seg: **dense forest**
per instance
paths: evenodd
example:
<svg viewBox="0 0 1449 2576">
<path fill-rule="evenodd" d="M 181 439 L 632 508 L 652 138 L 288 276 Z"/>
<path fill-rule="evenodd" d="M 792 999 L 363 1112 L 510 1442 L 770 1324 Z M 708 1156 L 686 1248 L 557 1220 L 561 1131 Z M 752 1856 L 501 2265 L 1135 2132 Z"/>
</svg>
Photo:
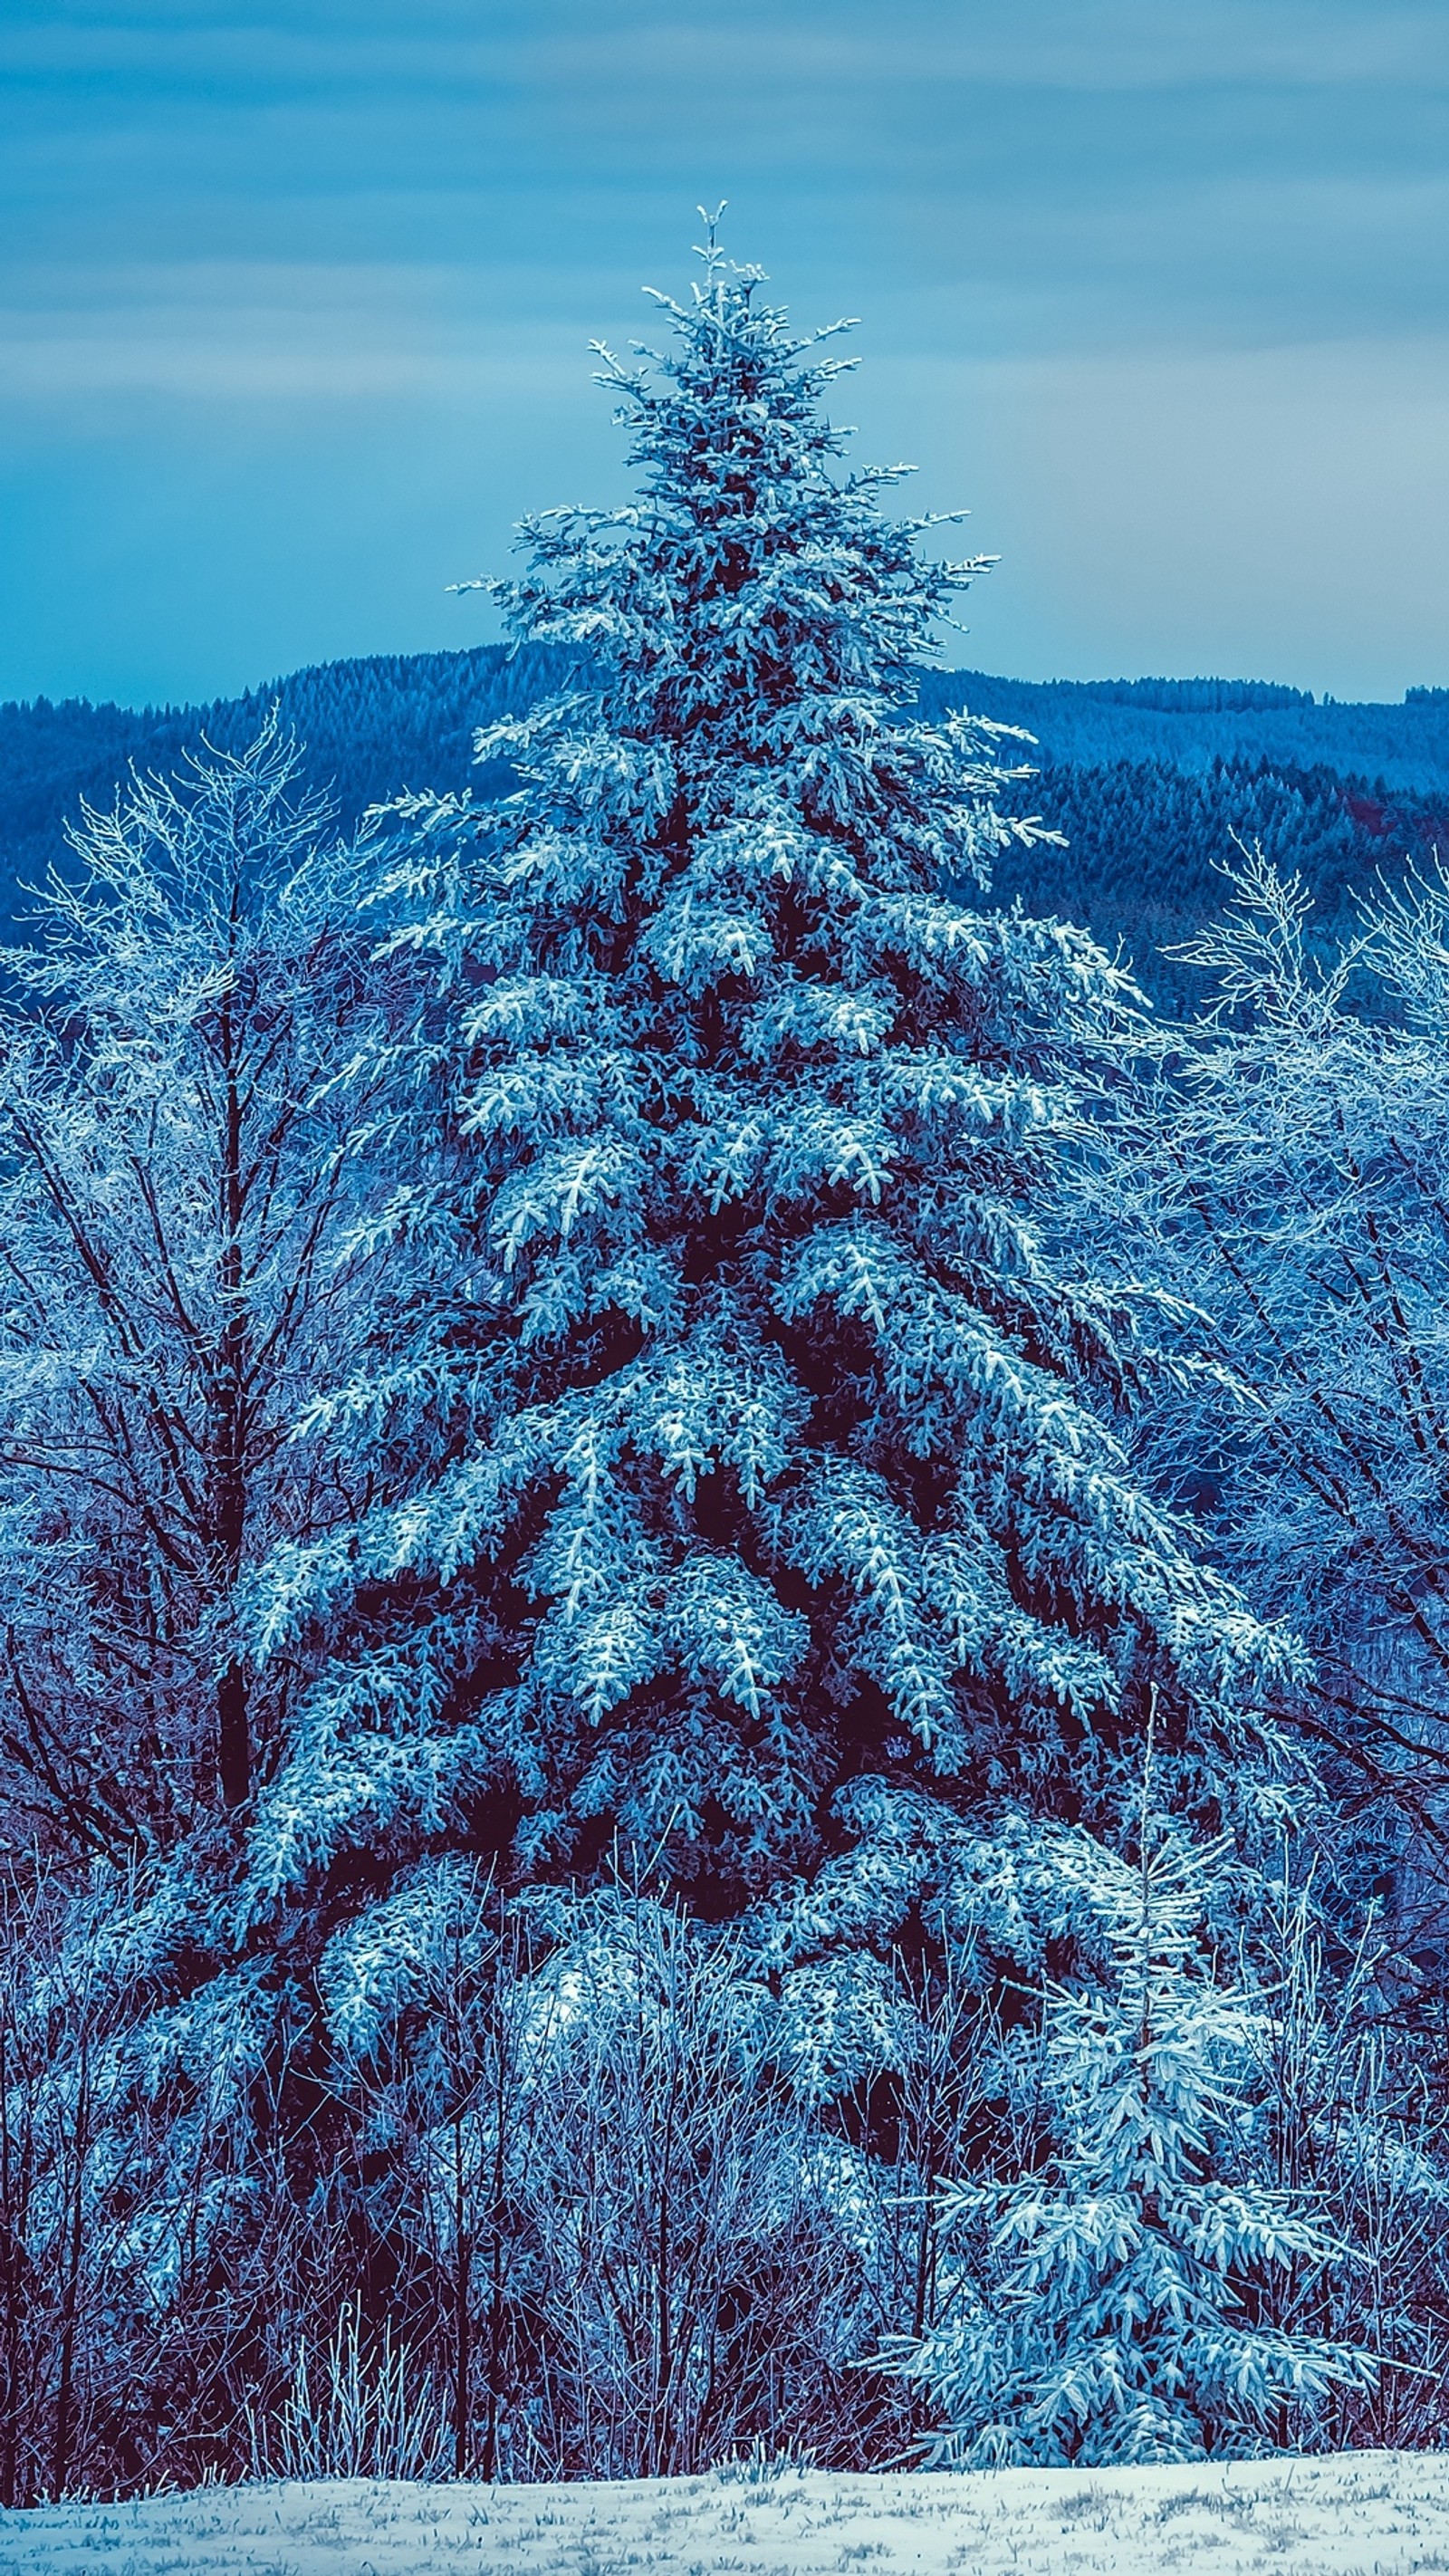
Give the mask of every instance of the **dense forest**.
<svg viewBox="0 0 1449 2576">
<path fill-rule="evenodd" d="M 1449 710 L 1436 692 L 1374 711 L 1249 682 L 1021 685 L 929 669 L 944 614 L 986 565 L 938 560 L 826 418 L 834 350 L 799 340 L 713 241 L 662 360 L 605 367 L 630 443 L 637 502 L 527 522 L 528 572 L 497 593 L 516 650 L 336 665 L 210 710 L 10 709 L 3 732 L 11 865 L 34 885 L 0 1004 L 0 1554 L 0 2505 L 276 2475 L 652 2478 L 739 2457 L 1057 2467 L 1444 2442 L 1449 2309 L 1449 1193 L 1449 879 L 1436 856 Z"/>
<path fill-rule="evenodd" d="M 1181 1009 L 1202 997 L 1202 976 L 1161 952 L 1189 938 L 1220 904 L 1223 869 L 1246 843 L 1302 877 L 1316 899 L 1315 941 L 1352 936 L 1355 894 L 1449 839 L 1449 690 L 1411 689 L 1403 705 L 1334 703 L 1279 684 L 1215 680 L 1030 684 L 970 671 L 922 672 L 919 705 L 931 714 L 956 704 L 1034 735 L 1034 805 L 1067 846 L 1003 854 L 994 879 L 996 897 L 1085 922 L 1127 955 L 1158 1002 Z M 480 774 L 472 754 L 476 730 L 522 710 L 568 679 L 571 659 L 561 648 L 528 644 L 343 662 L 306 669 L 235 699 L 159 711 L 40 701 L 0 708 L 0 900 L 14 919 L 51 866 L 66 864 L 66 825 L 82 801 L 108 803 L 126 766 L 167 769 L 199 739 L 233 753 L 246 747 L 273 708 L 301 746 L 303 780 L 328 796 L 344 829 L 353 829 L 366 808 L 414 785 L 499 794 L 510 778 L 503 760 Z"/>
</svg>

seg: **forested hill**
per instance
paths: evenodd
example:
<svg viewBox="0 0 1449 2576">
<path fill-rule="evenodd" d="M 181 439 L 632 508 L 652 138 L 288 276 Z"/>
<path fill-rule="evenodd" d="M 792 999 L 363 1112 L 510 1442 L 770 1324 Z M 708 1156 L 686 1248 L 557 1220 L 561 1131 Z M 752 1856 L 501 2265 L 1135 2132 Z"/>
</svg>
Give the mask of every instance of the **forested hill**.
<svg viewBox="0 0 1449 2576">
<path fill-rule="evenodd" d="M 1411 689 L 1402 703 L 1340 701 L 1277 684 L 1249 681 L 1154 679 L 1035 683 L 966 672 L 933 675 L 927 687 L 967 699 L 978 712 L 1032 730 L 1050 762 L 1067 766 L 1160 762 L 1186 772 L 1208 772 L 1219 762 L 1267 762 L 1280 769 L 1330 768 L 1398 790 L 1449 791 L 1449 689 Z"/>
<path fill-rule="evenodd" d="M 996 893 L 1083 919 L 1135 957 L 1145 982 L 1168 1004 L 1188 999 L 1191 982 L 1159 954 L 1216 907 L 1221 888 L 1215 870 L 1231 853 L 1235 834 L 1301 871 L 1316 893 L 1325 932 L 1350 915 L 1354 887 L 1449 839 L 1449 689 L 1412 690 L 1402 704 L 1340 702 L 1275 684 L 1207 679 L 1032 683 L 970 671 L 927 675 L 925 704 L 961 703 L 1036 736 L 1041 773 L 1026 801 L 1069 836 L 1066 852 L 1039 851 L 999 874 Z M 235 699 L 188 707 L 138 710 L 43 699 L 0 707 L 0 909 L 24 913 L 23 889 L 65 856 L 64 824 L 84 800 L 106 804 L 127 764 L 167 770 L 200 735 L 222 748 L 239 748 L 253 737 L 272 701 L 306 745 L 310 778 L 333 792 L 343 824 L 404 787 L 497 784 L 471 768 L 474 728 L 528 703 L 567 672 L 562 656 L 488 646 L 454 653 L 374 657 L 310 667 Z"/>
</svg>

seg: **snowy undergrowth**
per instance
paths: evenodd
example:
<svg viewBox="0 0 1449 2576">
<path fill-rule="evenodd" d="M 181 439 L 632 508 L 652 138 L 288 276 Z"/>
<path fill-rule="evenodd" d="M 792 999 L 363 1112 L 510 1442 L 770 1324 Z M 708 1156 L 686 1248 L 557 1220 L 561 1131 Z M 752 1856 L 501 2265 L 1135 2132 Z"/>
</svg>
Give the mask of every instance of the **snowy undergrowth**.
<svg viewBox="0 0 1449 2576">
<path fill-rule="evenodd" d="M 0 2517 L 0 2570 L 24 2576 L 109 2568 L 133 2576 L 431 2576 L 431 2571 L 566 2571 L 566 2576 L 735 2576 L 745 2568 L 763 2576 L 889 2576 L 910 2569 L 914 2576 L 1157 2576 L 1184 2569 L 1196 2576 L 1425 2576 L 1449 2568 L 1449 2457 L 1419 2453 L 1360 2452 L 1331 2457 L 1097 2471 L 1019 2470 L 908 2476 L 829 2475 L 790 2467 L 734 2466 L 702 2478 L 556 2486 L 423 2486 L 359 2480 L 214 2489 L 114 2506 L 67 2505 Z"/>
</svg>

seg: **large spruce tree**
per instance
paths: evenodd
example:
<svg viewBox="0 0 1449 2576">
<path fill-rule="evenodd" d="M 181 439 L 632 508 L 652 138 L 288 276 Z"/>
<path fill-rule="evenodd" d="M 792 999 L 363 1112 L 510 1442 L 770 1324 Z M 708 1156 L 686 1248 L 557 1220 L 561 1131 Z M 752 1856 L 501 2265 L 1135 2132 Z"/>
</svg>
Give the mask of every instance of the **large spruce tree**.
<svg viewBox="0 0 1449 2576">
<path fill-rule="evenodd" d="M 1116 1008 L 1122 979 L 1079 931 L 962 905 L 998 850 L 1040 834 L 1002 809 L 1029 776 L 999 728 L 961 713 L 927 724 L 912 705 L 940 618 L 978 564 L 921 565 L 919 523 L 886 514 L 894 470 L 845 475 L 821 397 L 843 362 L 798 339 L 711 237 L 691 302 L 664 302 L 674 346 L 653 368 L 605 364 L 640 480 L 632 507 L 530 520 L 531 575 L 501 589 L 517 636 L 584 651 L 597 679 L 479 737 L 479 759 L 510 758 L 520 783 L 505 801 L 405 800 L 389 903 L 405 900 L 422 985 L 415 1031 L 395 1057 L 395 1302 L 365 1363 L 312 1417 L 376 1462 L 383 1499 L 358 1528 L 277 1559 L 257 1608 L 258 1652 L 310 1644 L 320 1673 L 253 1827 L 253 1902 L 382 1880 L 449 1844 L 495 1853 L 506 1874 L 578 1880 L 620 1846 L 649 1857 L 700 1911 L 786 1922 L 796 1958 L 844 1933 L 886 1943 L 952 1874 L 993 1877 L 991 1820 L 1010 1808 L 1105 1819 L 1150 1687 L 1180 1757 L 1222 1743 L 1263 1681 L 1264 1638 L 1132 1482 L 1106 1421 L 1132 1379 L 1132 1336 L 1104 1299 L 1046 1263 L 1032 1209 L 1072 1113 L 1070 1026 Z"/>
<path fill-rule="evenodd" d="M 312 1399 L 268 1472 L 306 1471 L 320 1497 L 265 1559 L 228 1560 L 225 1613 L 190 1662 L 247 1687 L 255 1768 L 137 1870 L 100 1866 L 60 1945 L 76 2009 L 58 2020 L 50 1964 L 17 2003 L 50 2171 L 23 2278 L 58 2278 L 54 2226 L 71 2229 L 56 2351 L 84 2348 L 85 2439 L 38 2371 L 66 2475 L 151 2479 L 156 2462 L 238 2460 L 237 2430 L 367 2322 L 385 2385 L 392 2329 L 452 2375 L 452 2455 L 607 2470 L 686 2454 L 559 2434 L 560 2356 L 597 2296 L 667 2273 L 686 2209 L 716 2204 L 717 2301 L 676 2283 L 656 2312 L 657 2386 L 718 2370 L 736 2430 L 900 2449 L 889 2411 L 842 2435 L 882 2319 L 928 2338 L 916 2379 L 943 2396 L 929 2309 L 868 2214 L 929 2193 L 942 2165 L 874 2117 L 944 1991 L 964 2057 L 992 2000 L 1028 2017 L 1043 1973 L 1112 1978 L 1083 1888 L 1060 1863 L 1068 1828 L 1116 1841 L 1140 1797 L 1139 1735 L 1155 1708 L 1162 1807 L 1215 1834 L 1253 1803 L 1250 1759 L 1277 1649 L 1134 1483 L 1111 1425 L 1140 1367 L 1129 1309 L 1049 1257 L 1038 1221 L 1075 1126 L 1078 1033 L 1121 1007 L 1122 979 L 1081 932 L 984 908 L 992 854 L 1037 832 L 1007 813 L 1030 774 L 1000 730 L 964 715 L 922 722 L 915 695 L 939 620 L 974 565 L 920 566 L 922 527 L 886 514 L 893 474 L 846 475 L 820 404 L 839 361 L 800 341 L 713 243 L 657 373 L 608 365 L 641 478 L 632 509 L 532 521 L 533 574 L 506 594 L 518 634 L 572 651 L 579 685 L 479 740 L 519 781 L 503 801 L 407 797 L 358 855 L 393 844 L 361 919 L 389 959 L 367 1021 L 339 1017 L 302 1104 L 332 1141 L 318 1207 L 360 1212 L 327 1269 L 294 1185 L 309 1304 L 275 1273 Z M 725 2241 L 706 2126 L 683 2148 L 675 2075 L 695 2047 L 660 1981 L 611 1951 L 610 1872 L 633 1879 L 639 1923 L 663 1880 L 680 1958 L 710 1979 L 762 2106 L 789 2070 L 831 2134 L 797 2235 L 777 2233 L 773 2182 L 739 2264 Z M 564 2053 L 548 2098 L 541 2035 L 593 2028 L 589 1984 L 660 2004 L 663 2091 L 613 2067 L 639 2119 L 578 2128 L 580 2070 Z M 793 2343 L 803 2397 L 779 2396 L 772 2276 L 846 2283 Z M 548 2206 L 528 2203 L 518 2112 L 599 2140 L 600 2165 L 553 2157 Z M 485 1917 L 523 1986 L 488 2018 Z M 600 2344 L 568 2384 L 590 2393 L 613 2365 Z M 549 2248 L 577 2244 L 577 2296 Z M 607 2214 L 651 2210 L 647 2243 Z M 951 2069 L 957 2108 L 981 2069 Z"/>
</svg>

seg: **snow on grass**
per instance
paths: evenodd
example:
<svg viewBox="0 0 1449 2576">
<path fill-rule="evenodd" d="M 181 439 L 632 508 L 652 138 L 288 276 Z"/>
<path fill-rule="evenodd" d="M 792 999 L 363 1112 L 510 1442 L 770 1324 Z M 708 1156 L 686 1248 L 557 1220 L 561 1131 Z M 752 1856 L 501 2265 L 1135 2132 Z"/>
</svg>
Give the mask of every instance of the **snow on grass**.
<svg viewBox="0 0 1449 2576">
<path fill-rule="evenodd" d="M 360 2480 L 213 2489 L 119 2505 L 74 2504 L 0 2516 L 0 2570 L 10 2576 L 306 2576 L 574 2576 L 932 2576 L 1269 2576 L 1426 2576 L 1449 2569 L 1449 2455 L 1362 2452 L 1321 2459 L 1078 2472 L 1009 2470 L 958 2475 L 832 2475 L 793 2468 L 732 2467 L 696 2479 L 532 2487 L 428 2486 Z"/>
</svg>

